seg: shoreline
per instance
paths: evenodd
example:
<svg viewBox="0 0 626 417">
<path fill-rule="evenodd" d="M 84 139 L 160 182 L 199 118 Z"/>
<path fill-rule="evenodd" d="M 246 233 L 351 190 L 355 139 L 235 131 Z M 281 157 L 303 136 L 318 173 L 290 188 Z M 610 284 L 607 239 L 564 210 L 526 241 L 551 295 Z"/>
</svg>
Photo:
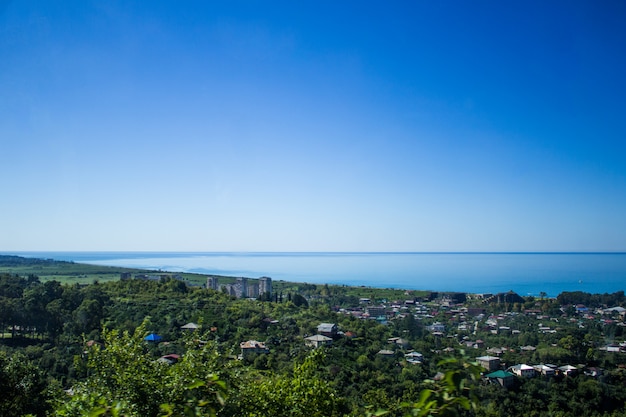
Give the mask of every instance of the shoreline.
<svg viewBox="0 0 626 417">
<path fill-rule="evenodd" d="M 33 257 L 66 261 L 97 266 L 163 271 L 201 276 L 245 277 L 255 279 L 262 276 L 268 276 L 277 281 L 314 284 L 442 292 L 462 292 L 474 294 L 507 292 L 511 290 L 523 296 L 538 296 L 543 292 L 553 297 L 562 292 L 612 293 L 623 290 L 626 279 L 626 253 L 437 253 L 384 253 L 290 252 L 286 253 L 268 252 L 257 253 L 207 252 L 12 252 L 16 256 Z"/>
</svg>

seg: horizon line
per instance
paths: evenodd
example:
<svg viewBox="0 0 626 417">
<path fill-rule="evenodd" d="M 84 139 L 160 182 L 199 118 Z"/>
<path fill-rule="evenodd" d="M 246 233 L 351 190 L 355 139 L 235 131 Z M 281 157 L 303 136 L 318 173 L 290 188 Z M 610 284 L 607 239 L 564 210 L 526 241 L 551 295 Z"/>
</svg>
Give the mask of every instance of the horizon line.
<svg viewBox="0 0 626 417">
<path fill-rule="evenodd" d="M 626 254 L 626 250 L 605 251 L 539 251 L 535 250 L 525 251 L 422 251 L 244 251 L 238 250 L 224 251 L 172 250 L 174 251 L 162 250 L 19 250 L 15 251 L 0 251 L 0 254 L 49 253 L 109 253 L 113 254 L 120 253 L 128 253 L 147 254 L 151 253 L 166 254 L 170 253 L 175 254 Z"/>
</svg>

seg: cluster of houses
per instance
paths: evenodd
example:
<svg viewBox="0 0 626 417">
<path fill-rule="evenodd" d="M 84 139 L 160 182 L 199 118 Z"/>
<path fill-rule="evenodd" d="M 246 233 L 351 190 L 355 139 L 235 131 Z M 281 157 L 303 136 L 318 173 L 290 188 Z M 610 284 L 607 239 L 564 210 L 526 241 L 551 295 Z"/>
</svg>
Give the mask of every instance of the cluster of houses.
<svg viewBox="0 0 626 417">
<path fill-rule="evenodd" d="M 379 304 L 375 304 L 368 298 L 359 298 L 359 306 L 348 308 L 337 308 L 336 311 L 342 314 L 346 314 L 359 319 L 369 319 L 376 320 L 385 325 L 389 320 L 403 317 L 407 314 L 413 314 L 422 317 L 434 317 L 430 314 L 437 314 L 431 308 L 413 298 L 400 301 L 387 302 L 385 299 Z"/>
<path fill-rule="evenodd" d="M 335 337 L 339 334 L 337 324 L 331 323 L 321 323 L 317 328 L 317 334 L 305 338 L 305 344 L 314 348 L 330 345 Z M 241 353 L 239 357 L 240 359 L 248 357 L 253 354 L 268 353 L 269 351 L 265 343 L 254 340 L 249 340 L 240 343 L 240 347 Z"/>
<path fill-rule="evenodd" d="M 443 297 L 436 303 L 431 302 L 423 304 L 415 299 L 410 299 L 388 303 L 373 304 L 370 299 L 362 298 L 358 307 L 337 310 L 338 312 L 363 319 L 370 319 L 385 324 L 390 320 L 404 318 L 411 315 L 418 320 L 427 320 L 424 329 L 436 337 L 458 338 L 459 343 L 465 348 L 484 349 L 487 355 L 475 359 L 486 371 L 483 377 L 488 381 L 507 387 L 513 386 L 517 377 L 530 378 L 539 376 L 550 377 L 568 377 L 582 371 L 592 376 L 600 375 L 601 369 L 577 367 L 567 364 L 559 366 L 551 364 L 530 365 L 522 363 L 504 367 L 498 356 L 511 349 L 506 347 L 492 347 L 485 349 L 485 341 L 472 335 L 480 334 L 507 335 L 521 334 L 515 317 L 522 315 L 536 319 L 536 324 L 531 327 L 525 327 L 524 332 L 532 331 L 547 335 L 556 333 L 564 322 L 584 328 L 586 320 L 601 320 L 603 324 L 615 323 L 624 326 L 626 309 L 619 307 L 591 310 L 579 305 L 575 306 L 576 316 L 551 317 L 538 310 L 529 310 L 487 315 L 487 309 L 482 307 L 467 307 L 458 304 L 458 299 Z M 224 289 L 241 298 L 245 294 L 250 297 L 271 291 L 271 278 L 264 277 L 252 283 L 245 278 L 238 278 L 234 284 L 219 285 L 216 277 L 210 277 L 207 282 L 207 287 L 215 289 Z M 352 332 L 340 332 L 336 323 L 320 323 L 315 334 L 304 338 L 304 343 L 313 348 L 331 345 L 338 337 L 355 337 Z M 386 340 L 393 348 L 382 349 L 377 353 L 384 357 L 397 358 L 402 354 L 407 364 L 421 364 L 425 358 L 421 353 L 410 350 L 408 341 L 397 336 Z M 253 354 L 269 353 L 269 348 L 265 343 L 257 340 L 248 340 L 240 343 L 240 358 L 248 357 Z M 619 352 L 626 353 L 626 342 L 612 344 L 599 348 L 608 352 Z M 529 345 L 519 347 L 520 352 L 537 350 L 535 346 Z M 434 321 L 443 312 L 445 317 L 445 324 L 439 321 Z M 443 351 L 453 352 L 454 348 L 448 346 Z M 571 310 L 571 306 L 566 306 L 561 310 Z M 176 358 L 164 358 L 164 360 L 176 360 Z M 514 297 L 510 293 L 505 297 Z M 492 295 L 484 299 L 493 299 Z"/>
<path fill-rule="evenodd" d="M 314 348 L 331 345 L 337 336 L 348 337 L 355 337 L 356 335 L 351 332 L 340 332 L 336 323 L 322 323 L 318 325 L 316 334 L 304 338 L 305 345 Z M 267 353 L 270 351 L 264 343 L 254 340 L 249 340 L 240 343 L 241 354 L 239 356 L 240 359 L 248 357 L 252 354 Z M 404 354 L 406 362 L 413 364 L 421 364 L 424 358 L 422 354 L 414 351 L 410 351 Z M 393 337 L 388 339 L 388 343 L 397 345 L 403 348 L 408 347 L 408 341 L 398 337 Z M 386 357 L 395 357 L 396 353 L 394 350 L 382 349 L 377 354 Z"/>
<path fill-rule="evenodd" d="M 415 299 L 374 304 L 367 298 L 360 298 L 360 306 L 346 309 L 338 309 L 338 312 L 362 319 L 374 319 L 384 324 L 390 320 L 403 318 L 410 314 L 419 320 L 434 319 L 439 313 L 445 313 L 447 325 L 437 321 L 424 327 L 435 336 L 445 336 L 447 331 L 475 334 L 480 331 L 495 335 L 519 335 L 522 331 L 506 323 L 520 314 L 538 319 L 536 332 L 542 334 L 556 334 L 562 317 L 552 317 L 537 309 L 529 309 L 518 312 L 510 312 L 494 315 L 487 315 L 487 308 L 481 307 L 467 307 L 459 304 L 461 297 L 456 294 L 439 297 L 435 303 L 422 304 Z M 564 306 L 560 309 L 564 313 L 574 307 L 577 317 L 569 317 L 570 324 L 576 325 L 580 328 L 585 328 L 585 320 L 595 320 L 604 325 L 615 324 L 626 328 L 626 308 L 618 307 L 590 309 L 582 305 Z M 471 296 L 484 302 L 496 302 L 500 300 L 516 300 L 519 296 L 512 292 L 496 294 L 475 294 Z M 466 335 L 462 343 L 471 348 L 484 348 L 484 342 L 479 339 L 472 339 Z M 611 352 L 626 352 L 626 346 L 613 343 L 599 349 Z M 502 353 L 504 348 L 493 347 L 490 353 L 498 355 Z M 523 346 L 520 350 L 525 351 L 535 350 L 535 346 Z"/>
<path fill-rule="evenodd" d="M 405 352 L 403 351 L 409 347 L 409 342 L 402 338 L 397 337 L 393 337 L 386 340 L 388 343 L 402 349 L 405 361 L 409 364 L 422 364 L 424 358 L 423 354 L 412 350 Z M 396 358 L 396 351 L 389 349 L 382 349 L 376 353 L 384 357 Z"/>
<path fill-rule="evenodd" d="M 518 364 L 508 367 L 506 370 L 501 368 L 500 358 L 488 355 L 475 358 L 477 363 L 487 371 L 483 376 L 488 381 L 499 384 L 506 388 L 508 388 L 514 385 L 517 377 L 530 378 L 538 376 L 553 377 L 558 375 L 563 376 L 575 376 L 581 369 L 571 365 L 558 366 L 551 364 L 541 364 L 532 366 L 525 364 Z M 593 372 L 593 376 L 599 371 L 595 368 L 589 368 L 588 372 Z"/>
<path fill-rule="evenodd" d="M 562 328 L 565 321 L 580 328 L 585 328 L 587 320 L 597 321 L 604 325 L 615 324 L 626 328 L 626 308 L 618 307 L 590 309 L 582 305 L 561 307 L 563 316 L 552 317 L 537 309 L 530 309 L 518 312 L 510 312 L 494 315 L 487 315 L 487 309 L 482 307 L 467 307 L 457 304 L 458 300 L 442 297 L 435 303 L 422 304 L 415 300 L 397 301 L 390 303 L 384 302 L 378 305 L 371 305 L 371 299 L 360 299 L 361 306 L 348 309 L 340 309 L 339 312 L 363 319 L 374 319 L 382 323 L 411 314 L 418 320 L 435 318 L 438 314 L 443 312 L 447 319 L 446 324 L 436 321 L 424 327 L 434 336 L 445 337 L 447 332 L 455 334 L 447 337 L 455 337 L 460 333 L 466 333 L 460 342 L 466 348 L 485 349 L 485 342 L 479 338 L 472 338 L 478 331 L 495 335 L 518 335 L 523 332 L 514 326 L 516 316 L 523 315 L 538 320 L 533 330 L 538 334 L 555 334 Z M 560 366 L 549 364 L 540 364 L 536 365 L 518 364 L 502 369 L 498 356 L 511 349 L 506 347 L 491 347 L 485 350 L 489 356 L 476 358 L 487 371 L 485 378 L 504 386 L 510 386 L 517 377 L 535 377 L 572 376 L 584 369 L 585 374 L 596 377 L 602 373 L 601 369 L 593 367 L 577 367 L 567 364 Z M 511 292 L 494 295 L 486 294 L 477 296 L 483 303 L 501 300 L 511 301 L 517 299 L 517 295 Z M 626 353 L 626 341 L 598 347 L 601 351 Z M 423 356 L 416 352 L 409 352 L 404 358 L 411 363 L 421 363 Z M 536 350 L 536 346 L 526 345 L 519 348 L 521 352 L 531 352 Z M 388 349 L 384 349 L 377 353 L 384 356 L 395 356 L 395 351 Z M 565 311 L 571 311 L 573 307 L 576 313 L 574 317 L 565 315 Z M 402 343 L 402 339 L 394 338 L 388 342 Z M 532 328 L 523 328 L 524 332 L 533 331 Z"/>
</svg>

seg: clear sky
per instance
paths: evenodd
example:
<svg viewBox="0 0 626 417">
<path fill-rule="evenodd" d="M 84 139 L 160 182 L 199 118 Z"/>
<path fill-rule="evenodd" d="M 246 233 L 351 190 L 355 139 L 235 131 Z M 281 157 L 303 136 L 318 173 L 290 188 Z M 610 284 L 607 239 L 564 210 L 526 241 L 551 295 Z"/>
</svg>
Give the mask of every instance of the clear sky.
<svg viewBox="0 0 626 417">
<path fill-rule="evenodd" d="M 0 1 L 0 251 L 38 250 L 239 251 L 625 251 L 626 243 L 626 3 L 622 1 L 409 1 L 403 2 L 295 1 Z"/>
</svg>

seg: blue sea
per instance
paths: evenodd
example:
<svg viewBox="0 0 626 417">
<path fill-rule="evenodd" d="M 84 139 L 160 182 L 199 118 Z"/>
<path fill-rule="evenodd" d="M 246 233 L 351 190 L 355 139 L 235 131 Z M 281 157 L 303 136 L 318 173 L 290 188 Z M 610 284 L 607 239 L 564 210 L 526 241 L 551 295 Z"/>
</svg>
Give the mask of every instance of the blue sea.
<svg viewBox="0 0 626 417">
<path fill-rule="evenodd" d="M 564 291 L 583 291 L 593 293 L 610 293 L 626 289 L 626 253 L 367 253 L 299 253 L 283 252 L 255 253 L 251 252 L 237 253 L 213 252 L 206 253 L 158 252 L 17 252 L 11 254 L 103 265 L 151 269 L 176 272 L 189 272 L 253 278 L 268 276 L 275 280 L 322 284 L 322 283 L 358 286 L 480 293 L 494 293 L 512 290 L 521 295 L 538 295 L 543 291 L 549 296 L 555 296 Z"/>
</svg>

